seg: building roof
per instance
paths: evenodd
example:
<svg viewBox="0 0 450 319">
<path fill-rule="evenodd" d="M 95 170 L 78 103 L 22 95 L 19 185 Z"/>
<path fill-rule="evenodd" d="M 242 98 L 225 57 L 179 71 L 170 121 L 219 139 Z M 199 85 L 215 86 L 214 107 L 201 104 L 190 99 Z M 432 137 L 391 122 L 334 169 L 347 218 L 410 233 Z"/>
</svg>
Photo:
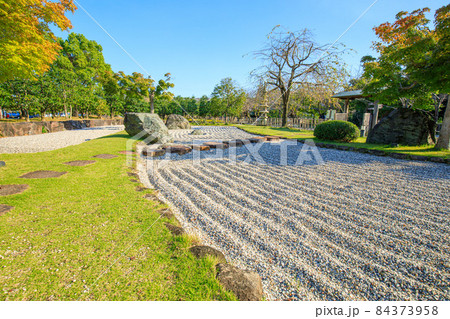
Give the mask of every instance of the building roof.
<svg viewBox="0 0 450 319">
<path fill-rule="evenodd" d="M 343 91 L 336 94 L 331 97 L 333 98 L 348 99 L 352 99 L 365 97 L 365 95 L 363 95 L 362 90 L 354 90 L 352 91 Z"/>
</svg>

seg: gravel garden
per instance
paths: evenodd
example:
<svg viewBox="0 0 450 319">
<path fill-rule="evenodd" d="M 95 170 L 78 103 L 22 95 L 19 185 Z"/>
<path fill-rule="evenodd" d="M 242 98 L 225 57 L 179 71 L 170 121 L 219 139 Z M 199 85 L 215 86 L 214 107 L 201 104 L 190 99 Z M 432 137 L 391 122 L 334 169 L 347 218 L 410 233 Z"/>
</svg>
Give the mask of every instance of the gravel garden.
<svg viewBox="0 0 450 319">
<path fill-rule="evenodd" d="M 147 183 L 160 191 L 159 195 L 174 211 L 185 229 L 201 238 L 203 242 L 222 251 L 230 262 L 240 267 L 256 271 L 262 278 L 266 299 L 274 300 L 441 300 L 450 298 L 449 283 L 449 249 L 450 165 L 409 161 L 330 149 L 318 149 L 323 163 L 313 157 L 301 165 L 295 164 L 305 144 L 292 145 L 292 141 L 280 141 L 190 153 L 183 155 L 170 154 L 160 158 L 147 158 Z M 192 130 L 170 131 L 176 143 L 185 144 L 248 138 L 252 135 L 234 127 L 199 127 L 204 135 L 191 135 Z M 287 166 L 279 157 L 284 143 L 287 150 Z"/>
</svg>

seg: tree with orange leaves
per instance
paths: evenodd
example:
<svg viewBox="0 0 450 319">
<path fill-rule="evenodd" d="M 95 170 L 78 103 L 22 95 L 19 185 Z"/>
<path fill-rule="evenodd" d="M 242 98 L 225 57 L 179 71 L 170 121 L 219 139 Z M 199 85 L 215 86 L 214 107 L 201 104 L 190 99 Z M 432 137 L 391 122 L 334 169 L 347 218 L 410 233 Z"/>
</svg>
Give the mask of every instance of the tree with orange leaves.
<svg viewBox="0 0 450 319">
<path fill-rule="evenodd" d="M 77 8 L 72 0 L 60 0 L 56 1 L 40 0 L 0 0 L 0 28 L 1 32 L 0 41 L 0 82 L 16 78 L 31 79 L 38 75 L 43 74 L 55 60 L 61 48 L 57 42 L 55 36 L 48 25 L 52 24 L 64 31 L 72 28 L 71 22 L 65 15 L 66 12 L 74 12 Z"/>
<path fill-rule="evenodd" d="M 450 4 L 437 9 L 434 18 L 435 30 L 429 27 L 429 21 L 424 14 L 430 10 L 427 8 L 416 10 L 410 13 L 406 12 L 399 12 L 394 23 L 385 22 L 374 29 L 380 41 L 373 44 L 380 56 L 378 58 L 368 57 L 363 57 L 364 69 L 364 76 L 370 81 L 363 90 L 365 94 L 370 94 L 380 100 L 389 102 L 400 99 L 407 100 L 418 100 L 432 93 L 436 94 L 447 95 L 448 104 L 444 115 L 440 136 L 436 144 L 437 148 L 449 149 L 450 135 L 450 100 L 449 96 L 450 88 Z"/>
</svg>

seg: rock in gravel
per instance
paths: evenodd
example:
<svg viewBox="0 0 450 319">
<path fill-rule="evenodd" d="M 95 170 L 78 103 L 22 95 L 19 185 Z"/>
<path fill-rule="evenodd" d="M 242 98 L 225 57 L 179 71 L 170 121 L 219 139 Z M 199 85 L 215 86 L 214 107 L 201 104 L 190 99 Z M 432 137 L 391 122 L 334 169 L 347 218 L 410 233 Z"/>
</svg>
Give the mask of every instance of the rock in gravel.
<svg viewBox="0 0 450 319">
<path fill-rule="evenodd" d="M 210 147 L 205 145 L 198 145 L 194 144 L 196 145 L 192 145 L 192 149 L 194 150 L 201 151 L 209 151 L 210 149 Z"/>
<path fill-rule="evenodd" d="M 127 113 L 125 116 L 124 123 L 126 132 L 131 136 L 135 136 L 145 140 L 146 143 L 149 144 L 159 143 L 163 144 L 172 142 L 173 140 L 169 133 L 169 130 L 161 119 L 157 114 L 145 113 Z"/>
<path fill-rule="evenodd" d="M 391 144 L 412 145 L 410 146 L 428 144 L 435 141 L 435 124 L 430 114 L 422 110 L 418 110 L 403 108 L 399 108 L 394 110 L 387 116 L 382 119 L 369 133 L 367 139 L 367 143 L 382 144 Z"/>
<path fill-rule="evenodd" d="M 224 149 L 229 147 L 228 143 L 220 142 L 206 142 L 202 145 L 210 147 L 212 149 Z"/>
<path fill-rule="evenodd" d="M 185 234 L 185 232 L 182 227 L 177 226 L 167 223 L 165 223 L 166 228 L 174 235 L 176 236 L 180 236 L 184 234 Z"/>
<path fill-rule="evenodd" d="M 6 166 L 6 163 L 4 161 L 0 161 L 0 167 L 2 167 Z"/>
<path fill-rule="evenodd" d="M 189 249 L 192 254 L 196 257 L 201 258 L 205 257 L 209 255 L 217 258 L 220 264 L 221 263 L 226 263 L 226 260 L 224 254 L 218 250 L 214 248 L 207 246 L 202 246 L 204 245 L 200 246 L 194 246 L 190 248 Z"/>
<path fill-rule="evenodd" d="M 246 270 L 242 270 L 236 267 L 229 264 L 221 263 L 216 266 L 217 272 L 217 278 L 222 285 L 228 290 L 232 291 L 240 301 L 257 301 L 261 300 L 263 293 L 262 284 L 260 276 L 255 272 Z"/>
<path fill-rule="evenodd" d="M 204 135 L 207 134 L 203 131 L 199 129 L 195 129 L 189 134 L 192 135 Z"/>
<path fill-rule="evenodd" d="M 153 157 L 159 157 L 165 155 L 166 151 L 165 149 L 146 149 L 142 150 L 142 156 Z"/>
<path fill-rule="evenodd" d="M 172 130 L 173 129 L 190 129 L 191 127 L 189 123 L 183 116 L 176 114 L 173 114 L 169 115 L 166 121 L 166 125 L 168 129 Z"/>
</svg>

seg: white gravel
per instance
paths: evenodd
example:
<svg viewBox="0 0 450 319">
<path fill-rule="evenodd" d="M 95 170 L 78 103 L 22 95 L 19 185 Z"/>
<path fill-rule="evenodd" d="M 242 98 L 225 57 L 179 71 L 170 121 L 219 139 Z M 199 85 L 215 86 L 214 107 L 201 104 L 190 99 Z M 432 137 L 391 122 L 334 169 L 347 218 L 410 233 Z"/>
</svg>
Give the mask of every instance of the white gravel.
<svg viewBox="0 0 450 319">
<path fill-rule="evenodd" d="M 33 153 L 53 150 L 73 145 L 80 144 L 86 141 L 115 133 L 124 130 L 124 125 L 117 125 L 115 126 L 109 126 L 89 128 L 77 130 L 70 130 L 58 132 L 35 135 L 0 138 L 0 153 Z"/>
<path fill-rule="evenodd" d="M 326 149 L 319 149 L 325 164 L 318 166 L 314 160 L 299 166 L 294 165 L 303 144 L 288 147 L 288 165 L 280 165 L 280 143 L 264 143 L 258 151 L 265 163 L 245 162 L 248 152 L 245 146 L 235 149 L 237 161 L 229 161 L 229 150 L 225 150 L 222 159 L 214 158 L 215 151 L 201 152 L 201 161 L 193 162 L 194 152 L 181 156 L 173 155 L 171 160 L 147 161 L 147 168 L 158 164 L 160 168 L 148 170 L 148 181 L 160 191 L 161 196 L 174 210 L 186 230 L 199 235 L 204 242 L 222 251 L 234 265 L 256 271 L 261 275 L 267 299 L 335 300 L 450 300 L 450 232 L 450 166 L 436 163 L 406 161 L 357 153 Z M 227 139 L 248 137 L 247 133 L 234 128 L 202 127 L 211 139 Z M 193 140 L 188 130 L 173 133 L 180 143 Z"/>
</svg>

